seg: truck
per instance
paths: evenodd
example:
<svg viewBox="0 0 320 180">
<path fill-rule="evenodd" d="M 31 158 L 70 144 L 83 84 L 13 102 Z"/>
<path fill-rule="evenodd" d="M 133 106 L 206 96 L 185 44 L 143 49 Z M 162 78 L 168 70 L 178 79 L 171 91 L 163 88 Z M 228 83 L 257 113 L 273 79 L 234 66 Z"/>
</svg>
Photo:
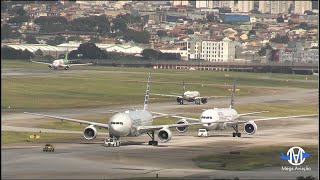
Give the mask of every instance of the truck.
<svg viewBox="0 0 320 180">
<path fill-rule="evenodd" d="M 201 137 L 202 136 L 207 137 L 208 135 L 208 131 L 205 129 L 199 129 L 198 132 L 198 136 Z"/>
</svg>

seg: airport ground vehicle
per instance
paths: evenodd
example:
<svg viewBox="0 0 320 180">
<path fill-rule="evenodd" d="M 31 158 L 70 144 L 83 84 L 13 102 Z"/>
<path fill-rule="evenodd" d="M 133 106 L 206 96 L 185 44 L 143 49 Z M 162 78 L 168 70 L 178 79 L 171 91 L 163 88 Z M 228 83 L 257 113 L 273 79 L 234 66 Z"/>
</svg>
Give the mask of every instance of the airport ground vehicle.
<svg viewBox="0 0 320 180">
<path fill-rule="evenodd" d="M 198 132 L 198 136 L 203 136 L 207 137 L 208 135 L 208 133 L 206 129 L 199 129 Z"/>
<path fill-rule="evenodd" d="M 54 146 L 50 144 L 45 144 L 45 146 L 43 148 L 43 152 L 54 152 Z"/>
<path fill-rule="evenodd" d="M 121 142 L 114 137 L 115 138 L 105 138 L 105 145 L 108 146 L 114 146 L 119 147 L 121 144 Z"/>
</svg>

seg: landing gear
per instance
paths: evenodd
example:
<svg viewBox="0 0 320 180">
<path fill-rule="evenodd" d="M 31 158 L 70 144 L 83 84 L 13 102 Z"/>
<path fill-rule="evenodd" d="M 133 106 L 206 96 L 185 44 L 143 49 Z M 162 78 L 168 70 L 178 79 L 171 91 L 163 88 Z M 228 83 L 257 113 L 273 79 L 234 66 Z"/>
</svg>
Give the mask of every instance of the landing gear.
<svg viewBox="0 0 320 180">
<path fill-rule="evenodd" d="M 151 135 L 149 132 L 147 133 L 152 140 L 148 142 L 149 145 L 158 146 L 158 141 L 155 141 L 154 138 L 154 131 L 151 131 Z"/>
<path fill-rule="evenodd" d="M 65 70 L 68 70 L 69 68 L 70 67 L 65 67 Z"/>
<path fill-rule="evenodd" d="M 241 133 L 239 132 L 238 131 L 238 125 L 233 125 L 232 128 L 237 132 L 233 132 L 233 137 L 241 137 Z"/>
<path fill-rule="evenodd" d="M 196 99 L 195 102 L 196 105 L 200 105 L 201 103 L 200 99 Z"/>
<path fill-rule="evenodd" d="M 120 138 L 118 137 L 112 136 L 114 137 L 106 138 L 105 141 L 105 145 L 110 147 L 111 146 L 116 147 L 120 147 L 121 143 Z"/>
<path fill-rule="evenodd" d="M 184 103 L 182 99 L 180 102 L 180 105 L 183 105 Z"/>
</svg>

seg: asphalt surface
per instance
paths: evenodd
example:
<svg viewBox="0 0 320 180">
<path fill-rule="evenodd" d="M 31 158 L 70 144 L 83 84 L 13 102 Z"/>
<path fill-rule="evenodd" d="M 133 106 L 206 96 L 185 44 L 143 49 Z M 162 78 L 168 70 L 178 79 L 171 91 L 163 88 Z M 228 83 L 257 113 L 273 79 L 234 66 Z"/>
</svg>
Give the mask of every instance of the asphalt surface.
<svg viewBox="0 0 320 180">
<path fill-rule="evenodd" d="M 214 154 L 257 147 L 274 146 L 281 146 L 286 145 L 291 146 L 318 145 L 318 126 L 319 128 L 318 117 L 313 118 L 304 118 L 285 120 L 279 120 L 263 122 L 257 122 L 258 128 L 257 133 L 251 136 L 242 133 L 242 138 L 232 138 L 232 130 L 210 132 L 210 137 L 206 138 L 196 137 L 196 132 L 191 131 L 181 134 L 174 131 L 172 140 L 167 143 L 162 143 L 157 147 L 146 145 L 150 139 L 146 134 L 138 137 L 122 138 L 122 147 L 105 147 L 102 143 L 106 133 L 98 129 L 98 138 L 92 141 L 87 141 L 81 137 L 67 140 L 51 140 L 55 147 L 55 152 L 49 153 L 42 152 L 43 143 L 28 142 L 1 146 L 2 157 L 2 168 L 1 179 L 114 179 L 136 177 L 160 177 L 183 177 L 193 179 L 231 178 L 238 177 L 242 179 L 294 179 L 298 176 L 307 176 L 312 175 L 318 179 L 319 168 L 317 164 L 303 164 L 310 167 L 312 171 L 284 171 L 279 167 L 266 168 L 249 171 L 231 171 L 200 169 L 193 163 L 192 158 L 202 155 Z M 63 116 L 82 116 L 105 114 L 111 109 L 122 110 L 130 107 L 121 107 L 103 108 L 41 109 L 36 110 L 28 109 L 18 109 L 2 110 L 2 130 L 39 132 L 73 133 L 82 134 L 78 131 L 55 130 L 36 128 L 40 123 L 45 123 L 47 119 L 22 113 L 26 111 Z M 317 105 L 318 95 L 318 90 L 298 89 L 281 89 L 264 95 L 245 97 L 236 97 L 236 106 L 244 105 L 252 103 L 301 103 L 311 103 Z M 149 103 L 150 110 L 167 113 L 182 112 L 186 114 L 190 112 L 200 112 L 204 109 L 216 107 L 229 107 L 230 98 L 209 99 L 208 104 L 197 106 L 192 103 L 180 106 L 176 104 L 173 99 L 172 103 Z M 8 70 L 3 74 L 8 76 L 14 73 L 30 73 L 24 75 L 33 76 L 51 74 L 49 70 L 35 70 L 29 71 L 24 69 L 20 71 Z M 54 73 L 60 72 L 67 73 L 79 73 L 74 71 L 55 71 Z M 142 107 L 142 103 L 131 107 Z"/>
</svg>

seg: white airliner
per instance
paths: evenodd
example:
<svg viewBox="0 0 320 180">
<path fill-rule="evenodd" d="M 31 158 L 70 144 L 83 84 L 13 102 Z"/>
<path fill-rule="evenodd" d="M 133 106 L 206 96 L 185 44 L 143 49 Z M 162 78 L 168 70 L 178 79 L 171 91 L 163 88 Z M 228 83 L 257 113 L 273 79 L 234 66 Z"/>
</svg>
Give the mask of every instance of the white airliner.
<svg viewBox="0 0 320 180">
<path fill-rule="evenodd" d="M 257 121 L 261 121 L 281 119 L 288 119 L 292 118 L 307 117 L 316 116 L 319 114 L 302 115 L 296 116 L 278 117 L 264 118 L 245 120 L 239 120 L 240 117 L 248 115 L 263 113 L 268 111 L 253 112 L 242 114 L 238 114 L 234 107 L 235 85 L 234 81 L 231 99 L 231 104 L 229 108 L 220 108 L 208 109 L 202 112 L 200 116 L 200 121 L 202 124 L 202 128 L 208 131 L 213 130 L 223 130 L 229 128 L 233 128 L 235 132 L 233 132 L 233 137 L 241 137 L 241 133 L 239 132 L 238 125 L 240 124 L 244 124 L 244 132 L 249 135 L 254 134 L 257 130 L 257 125 L 254 123 Z M 199 119 L 185 117 L 179 116 L 173 116 L 171 117 L 183 118 L 177 122 L 180 124 L 188 124 L 187 120 L 199 122 Z M 187 126 L 183 127 L 177 127 L 178 132 L 182 133 L 186 131 L 188 127 Z"/>
<path fill-rule="evenodd" d="M 157 137 L 160 142 L 165 142 L 169 141 L 172 137 L 172 131 L 168 128 L 177 127 L 184 127 L 192 125 L 199 125 L 204 124 L 200 122 L 185 124 L 176 124 L 156 125 L 152 125 L 153 119 L 159 117 L 168 116 L 168 114 L 147 111 L 148 104 L 150 85 L 151 74 L 149 74 L 147 84 L 147 86 L 143 110 L 131 110 L 123 112 L 119 112 L 112 116 L 110 120 L 106 123 L 101 123 L 63 117 L 48 115 L 34 113 L 24 112 L 25 113 L 40 116 L 52 118 L 74 122 L 82 124 L 86 124 L 90 125 L 84 129 L 83 134 L 84 138 L 88 140 L 92 140 L 96 138 L 97 134 L 97 128 L 104 128 L 109 129 L 109 134 L 110 138 L 106 139 L 106 141 L 111 142 L 115 142 L 113 146 L 120 146 L 120 137 L 133 136 L 138 136 L 142 134 L 147 134 L 151 137 L 152 141 L 149 141 L 149 145 L 158 145 L 158 141 L 155 141 L 155 133 L 157 130 Z M 157 114 L 157 116 L 152 116 L 152 113 Z"/>
<path fill-rule="evenodd" d="M 165 96 L 172 97 L 176 97 L 176 101 L 181 105 L 184 104 L 184 101 L 191 102 L 195 102 L 195 104 L 200 105 L 202 102 L 202 104 L 206 104 L 209 98 L 214 98 L 227 97 L 225 96 L 213 96 L 201 97 L 199 91 L 185 91 L 185 85 L 183 80 L 183 90 L 182 95 L 175 93 L 175 95 L 164 94 L 160 94 L 150 93 L 153 95 Z"/>
<path fill-rule="evenodd" d="M 49 68 L 57 69 L 61 67 L 65 69 L 66 70 L 67 70 L 72 66 L 87 65 L 91 65 L 94 63 L 78 64 L 70 64 L 70 61 L 68 59 L 68 54 L 66 54 L 64 59 L 62 59 L 54 60 L 53 63 L 48 63 L 37 61 L 35 61 L 31 60 L 31 62 L 43 64 L 47 64 Z"/>
<path fill-rule="evenodd" d="M 312 70 L 312 74 L 315 76 L 319 76 L 319 73 L 315 73 L 313 69 Z"/>
</svg>

